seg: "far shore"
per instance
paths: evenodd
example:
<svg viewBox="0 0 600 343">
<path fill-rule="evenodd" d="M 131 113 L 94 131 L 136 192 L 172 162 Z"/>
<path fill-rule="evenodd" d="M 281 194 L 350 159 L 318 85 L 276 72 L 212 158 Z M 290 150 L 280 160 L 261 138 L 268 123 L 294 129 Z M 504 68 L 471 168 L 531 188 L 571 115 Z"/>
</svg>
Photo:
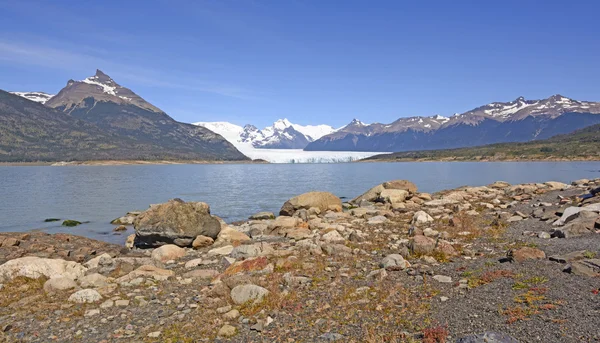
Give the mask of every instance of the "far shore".
<svg viewBox="0 0 600 343">
<path fill-rule="evenodd" d="M 600 158 L 595 156 L 593 157 L 589 157 L 562 158 L 556 157 L 534 158 L 505 158 L 501 159 L 487 158 L 474 158 L 470 159 L 450 157 L 446 158 L 434 159 L 425 158 L 421 159 L 409 158 L 391 158 L 369 159 L 364 159 L 355 162 L 373 163 L 384 162 L 589 162 L 600 161 Z"/>
<path fill-rule="evenodd" d="M 93 161 L 82 161 L 60 162 L 0 162 L 0 166 L 109 166 L 132 165 L 171 165 L 194 164 L 266 164 L 270 162 L 260 160 L 242 161 L 213 161 L 191 160 L 156 160 L 152 161 L 140 160 L 97 160 Z"/>
<path fill-rule="evenodd" d="M 157 160 L 153 161 L 139 160 L 95 160 L 93 161 L 50 162 L 0 162 L 0 166 L 111 166 L 134 165 L 174 165 L 197 164 L 271 164 L 270 162 L 262 160 L 240 161 L 213 161 L 191 160 Z M 424 158 L 420 159 L 408 158 L 399 158 L 363 159 L 350 162 L 339 162 L 342 163 L 378 163 L 401 162 L 591 162 L 600 161 L 599 157 L 593 157 L 560 158 L 556 157 L 538 158 L 507 158 L 503 159 L 485 158 L 478 158 L 466 159 L 451 157 L 447 158 L 433 159 Z M 293 163 L 296 164 L 312 164 L 310 163 Z"/>
</svg>

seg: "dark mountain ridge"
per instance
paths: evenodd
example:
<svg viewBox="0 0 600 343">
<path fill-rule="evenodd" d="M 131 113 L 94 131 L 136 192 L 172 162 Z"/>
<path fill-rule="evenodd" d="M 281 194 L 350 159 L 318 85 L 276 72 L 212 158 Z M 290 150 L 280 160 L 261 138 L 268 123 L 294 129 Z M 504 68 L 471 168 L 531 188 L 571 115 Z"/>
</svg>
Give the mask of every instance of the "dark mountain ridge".
<svg viewBox="0 0 600 343">
<path fill-rule="evenodd" d="M 203 127 L 178 122 L 128 89 L 119 85 L 107 75 L 98 70 L 94 76 L 81 81 L 70 80 L 62 90 L 43 105 L 3 91 L 0 100 L 0 118 L 2 126 L 0 161 L 52 161 L 75 160 L 104 160 L 108 159 L 125 160 L 139 159 L 146 160 L 229 160 L 240 161 L 249 159 L 221 136 Z M 86 144 L 82 145 L 71 141 L 80 135 L 84 135 Z"/>
<path fill-rule="evenodd" d="M 366 125 L 355 120 L 345 127 L 310 144 L 304 149 L 310 151 L 376 151 L 389 152 L 454 148 L 474 146 L 504 142 L 522 142 L 550 137 L 571 132 L 600 122 L 600 103 L 571 100 L 558 94 L 543 100 L 526 100 L 521 97 L 508 103 L 492 103 L 449 118 L 439 116 L 402 118 L 388 125 L 378 123 Z"/>
</svg>

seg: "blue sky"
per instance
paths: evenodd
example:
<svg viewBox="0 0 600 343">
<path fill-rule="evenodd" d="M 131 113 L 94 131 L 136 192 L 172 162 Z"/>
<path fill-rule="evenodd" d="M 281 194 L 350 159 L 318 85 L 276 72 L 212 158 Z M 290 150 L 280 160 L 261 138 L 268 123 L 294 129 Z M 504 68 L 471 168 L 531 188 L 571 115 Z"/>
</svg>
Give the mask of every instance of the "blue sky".
<svg viewBox="0 0 600 343">
<path fill-rule="evenodd" d="M 239 124 L 252 123 L 262 127 L 282 117 L 300 124 L 326 123 L 338 127 L 356 117 L 365 122 L 390 122 L 400 117 L 462 112 L 493 101 L 510 101 L 522 95 L 529 99 L 544 98 L 556 93 L 582 100 L 600 100 L 600 29 L 597 21 L 600 1 L 300 1 L 248 0 L 226 1 L 58 1 L 0 0 L 0 89 L 19 91 L 36 90 L 56 93 L 71 79 L 83 79 L 100 69 L 180 121 L 229 121 Z"/>
</svg>

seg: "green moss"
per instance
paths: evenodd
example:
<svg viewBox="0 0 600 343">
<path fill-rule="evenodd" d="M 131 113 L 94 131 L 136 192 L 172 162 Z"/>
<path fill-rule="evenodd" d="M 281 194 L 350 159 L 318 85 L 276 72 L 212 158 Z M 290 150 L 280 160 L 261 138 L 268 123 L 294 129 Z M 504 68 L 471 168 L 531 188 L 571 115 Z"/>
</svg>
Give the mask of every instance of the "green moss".
<svg viewBox="0 0 600 343">
<path fill-rule="evenodd" d="M 80 222 L 75 220 L 65 220 L 64 222 L 63 220 L 62 226 L 72 227 L 77 226 L 83 223 Z"/>
</svg>

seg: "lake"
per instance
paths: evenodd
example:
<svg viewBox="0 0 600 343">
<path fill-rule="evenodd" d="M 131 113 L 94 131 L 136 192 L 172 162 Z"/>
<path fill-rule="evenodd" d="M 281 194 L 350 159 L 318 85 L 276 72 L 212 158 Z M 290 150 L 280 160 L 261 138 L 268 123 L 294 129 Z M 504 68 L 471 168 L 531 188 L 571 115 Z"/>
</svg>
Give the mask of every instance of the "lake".
<svg viewBox="0 0 600 343">
<path fill-rule="evenodd" d="M 284 202 L 291 197 L 312 190 L 330 191 L 339 196 L 349 199 L 382 182 L 395 179 L 406 179 L 415 183 L 421 192 L 433 192 L 465 185 L 484 185 L 500 180 L 515 183 L 554 181 L 569 182 L 576 179 L 600 177 L 600 162 L 405 162 L 399 163 L 291 164 L 163 165 L 91 166 L 50 167 L 46 166 L 0 167 L 0 231 L 26 231 L 38 229 L 48 232 L 67 232 L 121 244 L 132 229 L 122 235 L 113 235 L 111 220 L 133 210 L 145 210 L 150 204 L 164 202 L 172 198 L 180 198 L 187 201 L 203 201 L 210 204 L 212 213 L 221 217 L 228 222 L 246 219 L 249 215 L 261 211 L 272 211 L 276 213 Z M 63 228 L 59 223 L 43 223 L 44 219 L 52 217 L 90 222 L 74 228 Z"/>
</svg>

